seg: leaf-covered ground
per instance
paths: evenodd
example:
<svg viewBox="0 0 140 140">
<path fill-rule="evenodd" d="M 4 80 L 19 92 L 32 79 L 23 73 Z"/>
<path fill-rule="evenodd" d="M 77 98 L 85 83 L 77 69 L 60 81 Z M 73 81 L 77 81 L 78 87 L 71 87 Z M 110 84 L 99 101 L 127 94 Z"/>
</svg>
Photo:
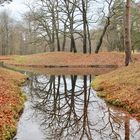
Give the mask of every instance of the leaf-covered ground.
<svg viewBox="0 0 140 140">
<path fill-rule="evenodd" d="M 47 65 L 64 66 L 62 65 L 74 66 L 79 65 L 77 66 L 95 65 L 124 65 L 124 53 L 110 52 L 112 53 L 106 52 L 102 52 L 98 54 L 94 54 L 94 53 L 90 55 L 88 54 L 77 53 L 61 52 L 52 52 L 50 53 L 46 53 L 30 55 L 22 56 L 14 56 L 0 57 L 0 60 L 4 61 L 6 63 L 11 64 L 15 64 L 27 66 L 40 66 Z M 133 54 L 133 57 L 134 61 L 140 61 L 140 53 L 138 54 Z"/>
<path fill-rule="evenodd" d="M 131 65 L 127 67 L 123 67 L 109 73 L 98 76 L 93 82 L 92 85 L 98 92 L 98 95 L 102 97 L 108 102 L 112 104 L 117 106 L 122 107 L 131 113 L 140 120 L 140 63 L 135 63 L 133 64 L 129 64 Z"/>
<path fill-rule="evenodd" d="M 53 53 L 46 53 L 38 54 L 23 56 L 0 56 L 0 61 L 3 61 L 8 64 L 13 64 L 21 66 L 34 66 L 39 68 L 44 65 L 65 66 L 65 65 L 72 66 L 76 66 L 99 65 L 116 65 L 121 68 L 101 76 L 97 77 L 93 85 L 97 89 L 103 90 L 98 94 L 106 99 L 105 100 L 115 105 L 120 106 L 132 113 L 138 118 L 140 118 L 140 62 L 140 53 L 133 54 L 133 59 L 135 63 L 127 67 L 123 67 L 124 65 L 124 54 L 120 53 L 112 52 L 114 53 L 103 52 L 98 54 L 94 54 L 88 55 L 89 54 L 75 53 L 55 52 Z M 13 134 L 8 132 L 15 132 L 16 121 L 19 116 L 17 112 L 22 108 L 23 100 L 19 94 L 20 90 L 17 84 L 19 84 L 23 78 L 23 76 L 14 72 L 8 71 L 0 68 L 0 139 L 2 136 L 3 140 Z M 93 71 L 93 73 L 101 74 L 109 71 L 107 70 L 100 71 L 101 69 L 90 68 L 90 70 L 82 69 L 82 73 L 88 73 L 88 71 Z M 69 70 L 73 72 L 77 69 L 71 69 L 67 68 L 59 70 L 59 68 L 57 69 L 58 73 L 69 72 Z M 53 69 L 48 69 L 52 73 Z"/>
<path fill-rule="evenodd" d="M 12 137 L 13 137 L 16 131 L 16 125 L 19 118 L 20 112 L 23 107 L 24 98 L 21 93 L 19 86 L 25 79 L 25 76 L 17 72 L 15 72 L 1 68 L 0 69 L 0 140 L 8 140 Z"/>
</svg>

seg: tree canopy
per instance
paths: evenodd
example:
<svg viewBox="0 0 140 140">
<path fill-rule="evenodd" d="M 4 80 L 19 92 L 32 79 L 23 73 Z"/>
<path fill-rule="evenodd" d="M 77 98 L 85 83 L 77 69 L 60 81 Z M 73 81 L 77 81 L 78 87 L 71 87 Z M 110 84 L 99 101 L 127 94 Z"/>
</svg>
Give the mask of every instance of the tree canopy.
<svg viewBox="0 0 140 140">
<path fill-rule="evenodd" d="M 12 2 L 12 0 L 0 0 L 0 4 L 2 4 L 6 2 Z"/>
</svg>

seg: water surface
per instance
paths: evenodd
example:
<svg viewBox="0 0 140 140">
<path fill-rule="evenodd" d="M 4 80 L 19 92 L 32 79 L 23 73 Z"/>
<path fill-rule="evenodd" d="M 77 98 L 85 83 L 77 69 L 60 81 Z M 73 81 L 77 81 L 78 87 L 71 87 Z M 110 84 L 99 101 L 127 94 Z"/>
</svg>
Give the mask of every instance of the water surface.
<svg viewBox="0 0 140 140">
<path fill-rule="evenodd" d="M 128 114 L 124 112 L 113 107 L 108 106 L 104 101 L 97 96 L 95 91 L 91 88 L 90 83 L 94 78 L 90 75 L 48 75 L 34 74 L 30 74 L 29 80 L 26 84 L 23 89 L 25 91 L 28 98 L 27 102 L 25 104 L 25 108 L 23 114 L 20 119 L 18 126 L 18 130 L 15 139 L 20 140 L 140 140 L 140 123 L 135 120 L 135 119 L 128 117 Z"/>
</svg>

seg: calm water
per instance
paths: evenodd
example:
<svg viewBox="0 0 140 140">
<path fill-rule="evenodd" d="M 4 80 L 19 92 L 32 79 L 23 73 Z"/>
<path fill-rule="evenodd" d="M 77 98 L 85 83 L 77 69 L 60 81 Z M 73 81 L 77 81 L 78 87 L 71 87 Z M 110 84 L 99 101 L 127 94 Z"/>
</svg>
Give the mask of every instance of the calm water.
<svg viewBox="0 0 140 140">
<path fill-rule="evenodd" d="M 140 140 L 140 124 L 134 119 L 127 117 L 127 114 L 121 111 L 106 105 L 106 103 L 101 99 L 97 97 L 95 92 L 90 86 L 91 79 L 95 79 L 89 75 L 84 75 L 80 76 L 76 75 L 40 75 L 31 74 L 29 80 L 23 89 L 25 91 L 28 98 L 27 102 L 25 104 L 25 108 L 18 125 L 18 130 L 15 139 L 20 140 Z"/>
</svg>

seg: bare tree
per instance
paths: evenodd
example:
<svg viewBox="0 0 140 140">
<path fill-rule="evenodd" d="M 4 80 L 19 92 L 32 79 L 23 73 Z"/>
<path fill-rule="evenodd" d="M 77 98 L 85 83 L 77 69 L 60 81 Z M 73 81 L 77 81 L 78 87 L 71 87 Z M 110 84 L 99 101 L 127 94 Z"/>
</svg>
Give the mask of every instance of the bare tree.
<svg viewBox="0 0 140 140">
<path fill-rule="evenodd" d="M 115 12 L 114 14 L 114 9 L 112 9 L 112 5 L 114 1 L 112 0 L 105 0 L 108 6 L 108 16 L 106 18 L 104 27 L 101 35 L 99 39 L 99 43 L 98 41 L 96 48 L 95 53 L 98 53 L 103 41 L 103 39 L 108 28 L 110 24 L 111 20 L 111 18 L 114 16 Z M 106 14 L 104 11 L 104 9 L 102 11 L 104 14 L 104 18 Z M 106 5 L 104 5 L 104 8 L 105 8 Z"/>
<path fill-rule="evenodd" d="M 61 8 L 61 10 L 65 16 L 65 18 L 63 18 L 63 21 L 61 20 L 65 25 L 63 26 L 65 26 L 64 29 L 67 30 L 68 30 L 67 38 L 68 36 L 70 39 L 70 52 L 77 52 L 76 46 L 74 33 L 75 33 L 74 25 L 75 19 L 76 6 L 77 0 L 69 1 L 71 0 L 64 1 L 66 0 L 62 0 L 62 4 L 64 9 Z M 67 23 L 63 22 L 65 21 L 66 18 Z M 74 3 L 76 4 L 73 4 Z"/>
<path fill-rule="evenodd" d="M 73 52 L 77 52 L 78 41 L 80 41 L 83 51 L 83 53 L 87 53 L 87 49 L 91 54 L 91 42 L 90 37 L 89 22 L 91 19 L 89 21 L 88 16 L 89 12 L 88 9 L 90 6 L 91 0 L 85 0 L 87 1 L 81 0 L 69 0 L 65 1 L 65 0 L 52 1 L 46 0 L 41 0 L 43 1 L 39 1 L 33 6 L 34 5 L 29 6 L 33 19 L 32 17 L 32 22 L 36 22 L 38 25 L 36 29 L 36 30 L 45 40 L 50 47 L 50 51 L 56 51 L 55 47 L 57 47 L 57 51 L 64 50 L 69 47 L 69 51 Z"/>
<path fill-rule="evenodd" d="M 93 1 L 89 0 L 69 0 L 64 3 L 70 4 L 69 5 L 65 11 L 67 18 L 68 16 L 68 22 L 67 20 L 69 32 L 71 35 L 70 34 L 71 42 L 71 49 L 77 45 L 76 41 L 73 41 L 73 39 L 76 40 L 81 40 L 82 42 L 81 46 L 83 47 L 83 53 L 87 53 L 88 50 L 90 54 L 91 52 L 91 41 L 90 34 L 89 23 L 91 19 L 88 16 L 89 12 L 90 13 L 89 9 L 90 5 Z M 63 7 L 65 7 L 64 4 Z M 75 48 L 76 50 L 78 49 L 76 48 Z"/>
</svg>

